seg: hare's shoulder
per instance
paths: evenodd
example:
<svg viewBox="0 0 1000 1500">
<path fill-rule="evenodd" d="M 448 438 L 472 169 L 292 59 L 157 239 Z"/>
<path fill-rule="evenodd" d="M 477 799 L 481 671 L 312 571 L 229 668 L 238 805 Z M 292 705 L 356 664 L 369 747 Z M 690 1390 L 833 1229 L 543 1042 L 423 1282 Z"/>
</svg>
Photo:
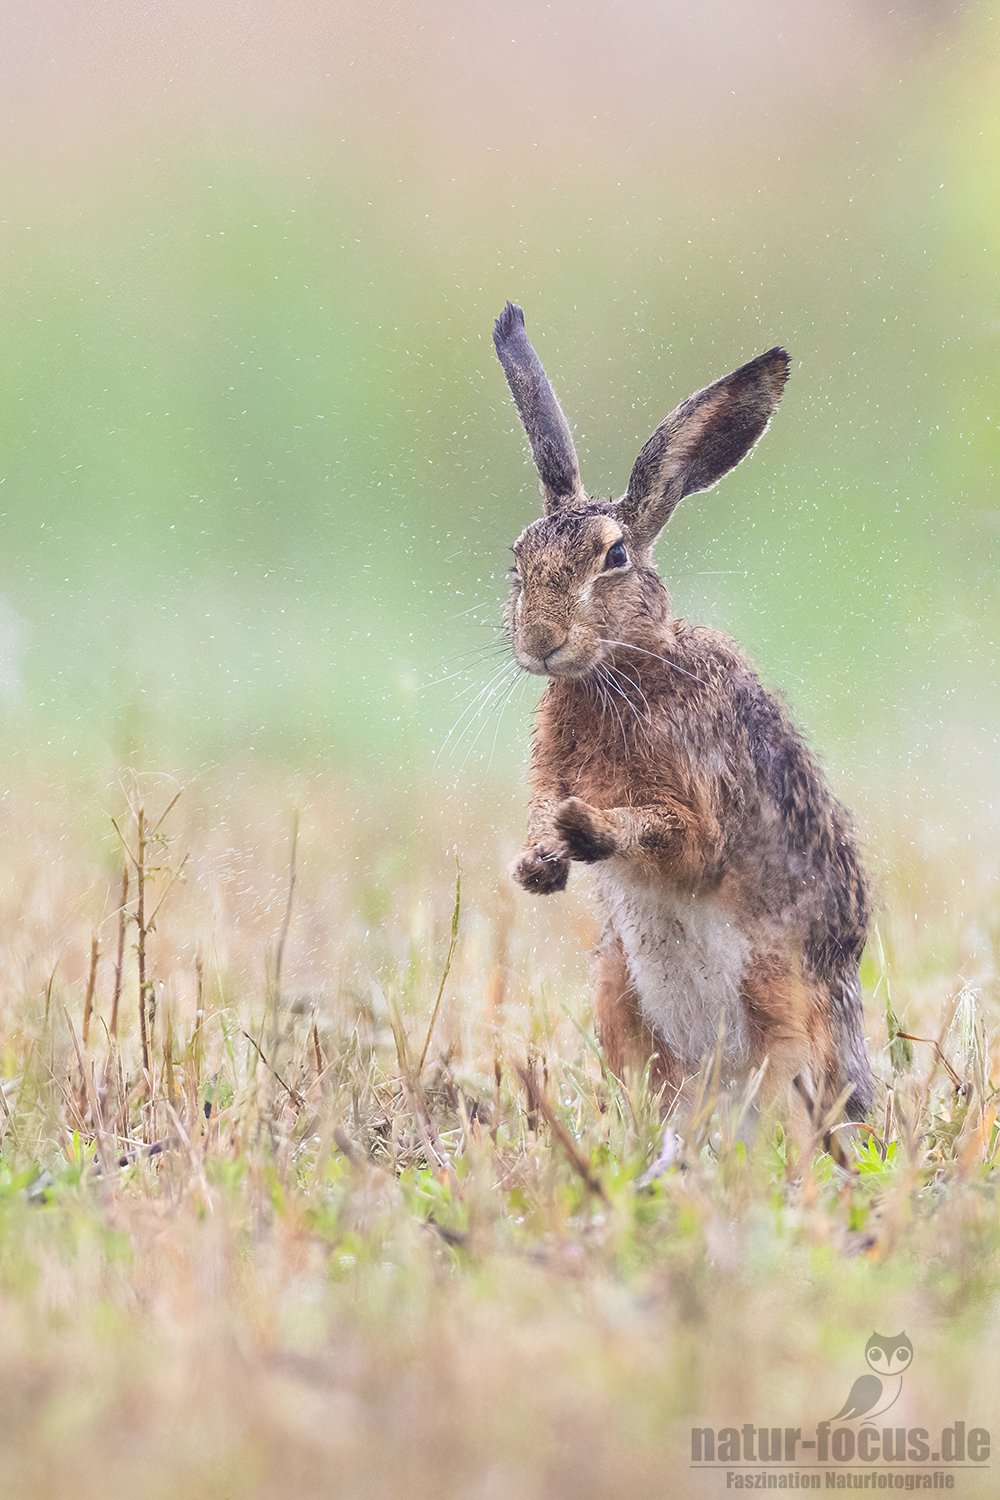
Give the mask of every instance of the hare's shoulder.
<svg viewBox="0 0 1000 1500">
<path fill-rule="evenodd" d="M 678 622 L 674 659 L 682 673 L 661 678 L 664 699 L 674 723 L 684 723 L 691 741 L 706 751 L 722 752 L 728 775 L 748 776 L 762 788 L 773 782 L 775 766 L 791 753 L 796 757 L 805 749 L 781 698 L 765 686 L 749 658 L 733 640 L 714 627 Z"/>
</svg>

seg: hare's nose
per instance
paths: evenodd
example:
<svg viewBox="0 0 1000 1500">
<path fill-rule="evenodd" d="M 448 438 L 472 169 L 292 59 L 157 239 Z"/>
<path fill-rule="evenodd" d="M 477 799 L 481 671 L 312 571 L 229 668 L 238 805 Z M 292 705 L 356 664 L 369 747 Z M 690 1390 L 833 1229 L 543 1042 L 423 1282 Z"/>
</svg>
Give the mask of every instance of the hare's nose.
<svg viewBox="0 0 1000 1500">
<path fill-rule="evenodd" d="M 514 638 L 515 654 L 520 664 L 528 670 L 541 675 L 550 673 L 560 654 L 567 645 L 568 637 L 564 630 L 557 633 L 555 630 L 541 629 L 536 626 L 533 630 L 518 632 Z"/>
<path fill-rule="evenodd" d="M 537 632 L 528 643 L 528 647 L 532 654 L 548 669 L 550 665 L 567 644 L 568 636 L 564 630 L 559 633 L 551 632 Z"/>
<path fill-rule="evenodd" d="M 568 633 L 565 623 L 557 621 L 532 620 L 522 622 L 519 634 L 521 643 L 526 651 L 538 661 L 543 662 L 556 653 L 567 643 Z"/>
</svg>

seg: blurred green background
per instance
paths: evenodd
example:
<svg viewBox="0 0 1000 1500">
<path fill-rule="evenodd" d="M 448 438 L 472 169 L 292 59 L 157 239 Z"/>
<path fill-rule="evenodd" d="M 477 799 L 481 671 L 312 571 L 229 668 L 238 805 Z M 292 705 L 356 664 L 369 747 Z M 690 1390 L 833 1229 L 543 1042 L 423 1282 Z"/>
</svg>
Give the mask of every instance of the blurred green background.
<svg viewBox="0 0 1000 1500">
<path fill-rule="evenodd" d="M 679 611 L 730 630 L 784 693 L 837 776 L 862 787 L 916 785 L 982 814 L 997 769 L 1000 503 L 995 480 L 1000 369 L 1000 28 L 989 6 L 910 1 L 891 8 L 823 0 L 512 4 L 235 4 L 13 4 L 0 19 L 3 92 L 0 376 L 0 741 L 9 766 L 74 755 L 81 764 L 161 759 L 180 770 L 238 755 L 408 779 L 422 774 L 489 673 L 511 539 L 537 511 L 536 484 L 490 339 L 492 319 L 509 296 L 518 302 L 575 430 L 587 488 L 620 493 L 639 445 L 677 399 L 778 341 L 794 354 L 793 375 L 779 417 L 754 457 L 714 492 L 685 503 L 658 546 Z M 440 764 L 494 777 L 520 774 L 533 685 L 506 712 L 455 734 Z"/>
</svg>

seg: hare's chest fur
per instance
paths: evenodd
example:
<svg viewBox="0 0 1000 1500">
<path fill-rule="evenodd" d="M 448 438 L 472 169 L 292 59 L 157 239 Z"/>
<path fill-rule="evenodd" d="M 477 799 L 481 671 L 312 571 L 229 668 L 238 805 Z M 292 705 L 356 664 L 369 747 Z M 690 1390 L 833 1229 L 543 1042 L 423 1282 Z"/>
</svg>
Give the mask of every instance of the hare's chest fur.
<svg viewBox="0 0 1000 1500">
<path fill-rule="evenodd" d="M 607 922 L 619 936 L 629 972 L 645 1021 L 684 1065 L 695 1070 L 705 1056 L 715 1053 L 723 1023 L 722 1059 L 724 1072 L 736 1075 L 746 1070 L 750 1049 L 741 992 L 750 955 L 750 943 L 731 914 L 711 898 L 696 896 L 645 880 L 628 861 L 612 857 L 597 868 L 597 894 Z"/>
</svg>

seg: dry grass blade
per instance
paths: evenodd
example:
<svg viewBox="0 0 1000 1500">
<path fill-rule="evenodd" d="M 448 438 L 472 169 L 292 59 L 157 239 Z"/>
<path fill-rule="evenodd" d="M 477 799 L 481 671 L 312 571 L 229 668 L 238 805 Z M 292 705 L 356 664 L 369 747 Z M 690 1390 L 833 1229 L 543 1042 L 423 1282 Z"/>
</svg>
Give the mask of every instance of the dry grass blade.
<svg viewBox="0 0 1000 1500">
<path fill-rule="evenodd" d="M 311 1039 L 313 1055 L 313 1061 L 317 1082 L 322 1078 L 326 1071 L 326 1065 L 321 1048 L 315 1012 L 313 1010 L 311 1030 Z"/>
<path fill-rule="evenodd" d="M 897 1034 L 902 1040 L 932 1047 L 934 1051 L 937 1062 L 943 1066 L 950 1078 L 956 1092 L 964 1094 L 969 1088 L 968 1082 L 960 1076 L 945 1055 L 939 1041 L 932 1038 L 920 1037 L 900 1030 Z"/>
<path fill-rule="evenodd" d="M 153 911 L 146 924 L 147 932 L 151 932 L 154 928 L 156 918 L 167 896 L 174 885 L 180 878 L 187 864 L 189 857 L 186 853 L 177 869 L 171 872 L 170 878 Z"/>
<path fill-rule="evenodd" d="M 104 1137 L 99 1108 L 94 1089 L 91 1071 L 87 1066 L 68 1011 L 63 1006 L 63 1012 L 72 1040 L 80 1072 L 81 1079 L 91 1116 L 97 1153 L 103 1173 L 107 1171 L 107 1161 L 104 1144 Z"/>
<path fill-rule="evenodd" d="M 99 951 L 98 937 L 95 931 L 92 939 L 89 972 L 85 998 L 82 1025 L 82 1040 L 84 1048 L 88 1047 L 89 1039 L 89 1030 L 95 990 Z"/>
<path fill-rule="evenodd" d="M 423 1047 L 417 1069 L 418 1079 L 422 1072 L 429 1048 L 433 1031 L 437 1018 L 445 986 L 450 970 L 457 942 L 461 900 L 461 871 L 456 857 L 456 873 L 455 902 L 451 925 L 451 936 L 445 964 Z"/>
<path fill-rule="evenodd" d="M 0 1081 L 0 1103 L 7 1123 L 7 1127 L 14 1142 L 16 1148 L 20 1149 L 17 1133 L 2 1081 Z M 3 1141 L 0 1139 L 0 1149 L 3 1145 Z"/>
<path fill-rule="evenodd" d="M 270 1063 L 257 1042 L 250 1033 L 241 1027 L 240 1032 L 253 1047 L 267 1070 L 286 1092 L 296 1107 L 301 1109 L 305 1102 L 304 1097 L 299 1092 L 286 1082 Z"/>
<path fill-rule="evenodd" d="M 152 1098 L 153 1086 L 150 1072 L 147 1019 L 146 940 L 148 931 L 145 919 L 145 888 L 146 876 L 145 863 L 146 841 L 144 808 L 140 806 L 137 812 L 138 853 L 135 857 L 137 876 L 137 906 L 136 919 L 138 932 L 137 953 L 138 977 L 138 998 L 143 1072 L 149 1097 Z"/>
<path fill-rule="evenodd" d="M 160 828 L 176 804 L 183 792 L 183 787 L 178 790 L 169 803 L 154 826 L 149 832 L 148 837 L 152 839 L 156 837 Z"/>
<path fill-rule="evenodd" d="M 368 1164 L 368 1160 L 358 1149 L 345 1132 L 342 1127 L 337 1126 L 333 1129 L 332 1137 L 338 1149 L 353 1167 L 357 1167 Z"/>
<path fill-rule="evenodd" d="M 607 1207 L 611 1208 L 611 1202 L 603 1183 L 593 1170 L 566 1129 L 555 1115 L 529 1070 L 518 1065 L 517 1072 L 533 1107 L 544 1119 L 552 1136 L 559 1144 L 573 1168 L 582 1179 L 589 1191 L 600 1197 Z"/>
<path fill-rule="evenodd" d="M 129 872 L 128 859 L 123 862 L 121 895 L 118 911 L 119 919 L 117 952 L 115 968 L 111 1015 L 109 1029 L 112 1038 L 117 1038 L 119 1007 L 122 985 L 127 908 L 129 889 Z"/>
<path fill-rule="evenodd" d="M 287 900 L 275 956 L 273 995 L 273 1004 L 275 1016 L 275 1027 L 277 1027 L 277 1015 L 280 1008 L 282 974 L 286 941 L 292 915 L 294 895 L 297 877 L 296 863 L 299 816 L 297 809 L 293 815 L 290 836 L 289 869 L 289 878 Z"/>
</svg>

